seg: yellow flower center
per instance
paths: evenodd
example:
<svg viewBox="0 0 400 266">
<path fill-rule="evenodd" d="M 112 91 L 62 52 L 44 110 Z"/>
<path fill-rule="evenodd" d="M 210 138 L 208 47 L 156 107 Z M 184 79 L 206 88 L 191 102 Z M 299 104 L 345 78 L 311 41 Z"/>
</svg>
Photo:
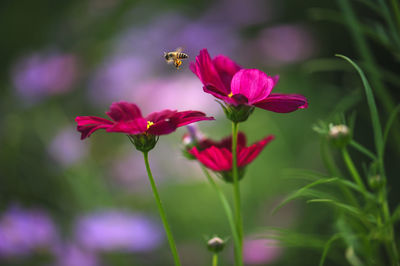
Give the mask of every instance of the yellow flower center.
<svg viewBox="0 0 400 266">
<path fill-rule="evenodd" d="M 148 129 L 155 123 L 151 121 L 147 121 L 147 129 Z"/>
<path fill-rule="evenodd" d="M 230 99 L 233 95 L 233 93 L 231 91 L 228 95 L 229 98 L 230 96 Z"/>
</svg>

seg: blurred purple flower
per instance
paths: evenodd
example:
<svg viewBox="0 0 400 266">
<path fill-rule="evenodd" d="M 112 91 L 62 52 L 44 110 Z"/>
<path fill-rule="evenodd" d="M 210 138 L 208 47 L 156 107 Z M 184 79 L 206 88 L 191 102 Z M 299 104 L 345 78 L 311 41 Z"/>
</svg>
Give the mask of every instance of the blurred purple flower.
<svg viewBox="0 0 400 266">
<path fill-rule="evenodd" d="M 76 130 L 73 128 L 67 127 L 69 128 L 62 129 L 53 139 L 48 147 L 48 151 L 51 156 L 58 162 L 62 165 L 66 167 L 72 165 L 81 161 L 83 157 L 87 155 L 88 151 L 87 143 L 82 143 L 77 136 Z"/>
<path fill-rule="evenodd" d="M 129 153 L 125 153 L 118 157 L 114 158 L 111 167 L 109 176 L 111 176 L 113 181 L 119 188 L 125 191 L 132 192 L 136 194 L 147 194 L 151 193 L 148 181 L 147 174 L 146 170 L 143 164 L 143 158 L 142 154 L 135 152 L 130 151 Z M 159 167 L 158 169 L 159 162 L 157 154 L 156 156 L 152 156 L 152 161 L 154 165 L 154 169 L 152 169 L 154 176 L 160 177 L 160 183 L 165 175 L 161 174 Z"/>
<path fill-rule="evenodd" d="M 72 54 L 57 54 L 35 53 L 31 55 L 20 59 L 14 66 L 12 73 L 13 83 L 19 96 L 24 100 L 28 102 L 34 102 L 41 99 L 46 96 L 63 93 L 67 91 L 71 88 L 77 77 L 78 72 L 77 68 L 78 64 L 76 56 Z"/>
<path fill-rule="evenodd" d="M 251 25 L 256 24 L 264 23 L 272 19 L 277 13 L 273 5 L 273 1 L 269 0 L 252 0 L 248 1 L 240 0 L 221 0 L 223 1 L 218 1 L 216 5 L 211 7 L 207 13 L 205 19 L 211 21 L 215 24 L 220 24 L 222 20 L 226 24 L 238 27 L 242 27 Z"/>
<path fill-rule="evenodd" d="M 265 265 L 273 262 L 278 259 L 282 252 L 281 248 L 276 240 L 270 239 L 255 239 L 249 238 L 244 241 L 243 253 L 244 263 L 254 265 L 260 264 Z"/>
<path fill-rule="evenodd" d="M 57 260 L 56 265 L 59 266 L 95 266 L 99 265 L 98 259 L 97 255 L 90 251 L 81 248 L 74 244 L 69 244 L 64 246 L 58 247 L 56 251 Z"/>
<path fill-rule="evenodd" d="M 267 28 L 260 33 L 257 50 L 266 58 L 267 64 L 284 64 L 293 63 L 307 59 L 315 54 L 317 47 L 311 32 L 305 27 L 298 25 L 281 25 Z"/>
<path fill-rule="evenodd" d="M 10 257 L 23 255 L 27 255 L 36 250 L 48 249 L 58 241 L 57 231 L 50 217 L 44 212 L 40 210 L 26 210 L 13 206 L 3 214 L 0 219 L 0 257 Z"/>
<path fill-rule="evenodd" d="M 180 76 L 169 78 L 163 78 L 153 79 L 146 82 L 142 82 L 137 88 L 130 93 L 131 97 L 144 104 L 143 109 L 146 110 L 153 110 L 156 108 L 182 109 L 207 110 L 207 113 L 222 113 L 219 108 L 214 102 L 210 101 L 209 97 L 197 88 L 202 85 L 197 78 L 191 75 L 178 75 Z M 162 95 L 162 97 L 158 97 L 157 95 Z"/>
<path fill-rule="evenodd" d="M 152 250 L 158 247 L 163 242 L 163 234 L 161 226 L 144 215 L 131 213 L 125 211 L 109 210 L 95 213 L 84 216 L 78 221 L 75 233 L 76 239 L 82 246 L 90 250 L 99 251 L 120 251 L 143 252 Z"/>
<path fill-rule="evenodd" d="M 121 56 L 116 56 L 106 60 L 103 64 L 97 71 L 93 79 L 89 85 L 89 99 L 96 103 L 105 104 L 109 104 L 110 101 L 131 100 L 127 97 L 135 87 L 138 82 L 146 78 L 149 73 L 149 63 L 143 58 L 130 54 L 126 54 Z"/>
</svg>

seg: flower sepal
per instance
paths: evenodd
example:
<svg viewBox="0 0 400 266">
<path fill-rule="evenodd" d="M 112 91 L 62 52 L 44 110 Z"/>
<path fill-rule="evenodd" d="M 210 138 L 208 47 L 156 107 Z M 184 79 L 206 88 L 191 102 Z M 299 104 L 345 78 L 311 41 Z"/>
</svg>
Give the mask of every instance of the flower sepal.
<svg viewBox="0 0 400 266">
<path fill-rule="evenodd" d="M 142 152 L 148 152 L 154 148 L 159 138 L 160 137 L 155 135 L 149 134 L 140 134 L 136 135 L 128 135 L 131 141 L 134 145 L 136 149 Z"/>
<path fill-rule="evenodd" d="M 233 183 L 233 172 L 231 171 L 221 171 L 219 173 L 222 179 L 228 183 Z M 238 170 L 238 180 L 241 181 L 239 180 L 243 179 L 245 172 L 245 167 L 239 167 Z"/>
<path fill-rule="evenodd" d="M 253 106 L 245 105 L 240 105 L 234 106 L 236 105 L 226 104 L 226 105 L 218 101 L 217 101 L 221 106 L 227 118 L 233 122 L 237 123 L 246 121 L 248 118 L 253 112 L 255 108 Z"/>
</svg>

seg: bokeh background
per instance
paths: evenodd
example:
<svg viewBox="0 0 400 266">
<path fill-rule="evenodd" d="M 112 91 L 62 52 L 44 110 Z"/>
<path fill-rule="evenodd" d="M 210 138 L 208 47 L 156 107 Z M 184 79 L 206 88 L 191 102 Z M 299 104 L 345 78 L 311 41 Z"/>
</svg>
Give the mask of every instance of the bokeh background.
<svg viewBox="0 0 400 266">
<path fill-rule="evenodd" d="M 189 109 L 200 110 L 216 117 L 216 121 L 198 123 L 199 128 L 209 137 L 219 139 L 230 134 L 230 125 L 213 97 L 204 93 L 200 82 L 187 66 L 202 48 L 207 48 L 212 56 L 226 54 L 245 68 L 258 68 L 271 75 L 281 76 L 275 92 L 304 94 L 309 100 L 309 108 L 288 114 L 279 114 L 258 110 L 241 127 L 251 143 L 271 133 L 277 137 L 248 168 L 246 177 L 241 183 L 246 238 L 244 252 L 246 265 L 317 265 L 322 250 L 299 242 L 296 247 L 283 247 L 273 239 L 259 238 L 272 226 L 312 234 L 329 235 L 332 231 L 333 211 L 318 205 L 310 206 L 301 201 L 293 202 L 272 215 L 271 211 L 296 185 L 287 175 L 287 169 L 305 169 L 325 171 L 320 155 L 320 138 L 311 127 L 321 119 L 331 123 L 336 115 L 347 111 L 357 110 L 355 137 L 362 143 L 373 149 L 369 116 L 359 79 L 347 64 L 333 56 L 336 52 L 362 62 L 365 58 L 345 19 L 340 1 L 244 0 L 199 1 L 195 0 L 142 1 L 128 0 L 12 1 L 3 0 L 0 4 L 0 221 L 0 265 L 52 265 L 75 266 L 110 265 L 172 265 L 172 260 L 145 171 L 142 156 L 123 135 L 97 132 L 89 139 L 81 141 L 74 120 L 77 115 L 103 115 L 112 102 L 122 100 L 136 102 L 145 114 L 166 108 L 182 110 Z M 205 244 L 207 237 L 217 234 L 223 237 L 229 236 L 229 227 L 221 205 L 196 163 L 183 158 L 181 137 L 186 131 L 182 127 L 176 133 L 162 137 L 154 150 L 150 152 L 150 161 L 177 244 L 184 265 L 209 265 L 211 260 Z M 387 79 L 383 81 L 393 103 L 399 103 L 398 46 L 382 45 L 379 38 L 368 42 L 377 64 L 384 66 Z M 396 194 L 399 152 L 396 140 L 391 134 L 387 160 L 391 206 L 400 201 Z M 179 47 L 183 46 L 190 57 L 179 71 L 164 62 L 162 53 Z M 361 1 L 348 1 L 363 21 L 379 21 L 385 31 L 385 24 L 372 8 Z M 221 256 L 221 265 L 233 264 L 232 240 Z M 379 98 L 378 103 L 383 118 L 387 117 L 387 103 Z M 327 265 L 343 265 L 341 260 L 328 258 Z M 218 182 L 230 197 L 231 185 Z"/>
</svg>

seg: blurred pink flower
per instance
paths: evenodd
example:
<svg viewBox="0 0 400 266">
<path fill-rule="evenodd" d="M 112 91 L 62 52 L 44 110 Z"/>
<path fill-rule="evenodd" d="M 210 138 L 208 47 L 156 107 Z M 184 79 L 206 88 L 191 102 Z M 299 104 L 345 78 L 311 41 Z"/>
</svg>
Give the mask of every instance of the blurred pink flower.
<svg viewBox="0 0 400 266">
<path fill-rule="evenodd" d="M 6 211 L 0 218 L 0 257 L 11 257 L 23 255 L 28 255 L 37 250 L 47 249 L 48 251 L 58 240 L 58 234 L 54 224 L 50 217 L 43 211 L 36 209 L 24 209 L 14 206 Z"/>
<path fill-rule="evenodd" d="M 270 65 L 274 64 L 276 65 L 293 63 L 305 60 L 309 58 L 316 53 L 317 46 L 311 33 L 307 28 L 299 25 L 279 25 L 277 26 L 267 28 L 260 33 L 257 50 L 265 57 L 265 63 Z"/>
<path fill-rule="evenodd" d="M 85 215 L 79 219 L 76 226 L 75 235 L 77 242 L 85 248 L 95 251 L 120 251 L 143 252 L 152 250 L 158 247 L 163 241 L 162 227 L 151 219 L 141 214 L 133 213 L 127 211 L 111 210 L 105 210 L 94 213 Z"/>
<path fill-rule="evenodd" d="M 67 167 L 74 164 L 79 162 L 87 155 L 88 151 L 88 147 L 87 143 L 82 143 L 77 137 L 77 132 L 72 128 L 68 127 L 61 130 L 51 141 L 48 147 L 48 151 L 51 157 L 63 166 Z"/>
<path fill-rule="evenodd" d="M 72 54 L 46 53 L 36 53 L 23 58 L 16 62 L 13 68 L 12 75 L 13 83 L 16 89 L 17 94 L 24 100 L 28 102 L 34 102 L 48 96 L 63 93 L 72 88 L 74 82 L 76 81 L 78 73 L 78 61 L 76 56 Z"/>
<path fill-rule="evenodd" d="M 252 265 L 265 265 L 271 263 L 275 261 L 281 256 L 282 250 L 277 241 L 272 239 L 255 239 L 249 238 L 244 241 L 243 253 L 244 263 Z"/>
</svg>

